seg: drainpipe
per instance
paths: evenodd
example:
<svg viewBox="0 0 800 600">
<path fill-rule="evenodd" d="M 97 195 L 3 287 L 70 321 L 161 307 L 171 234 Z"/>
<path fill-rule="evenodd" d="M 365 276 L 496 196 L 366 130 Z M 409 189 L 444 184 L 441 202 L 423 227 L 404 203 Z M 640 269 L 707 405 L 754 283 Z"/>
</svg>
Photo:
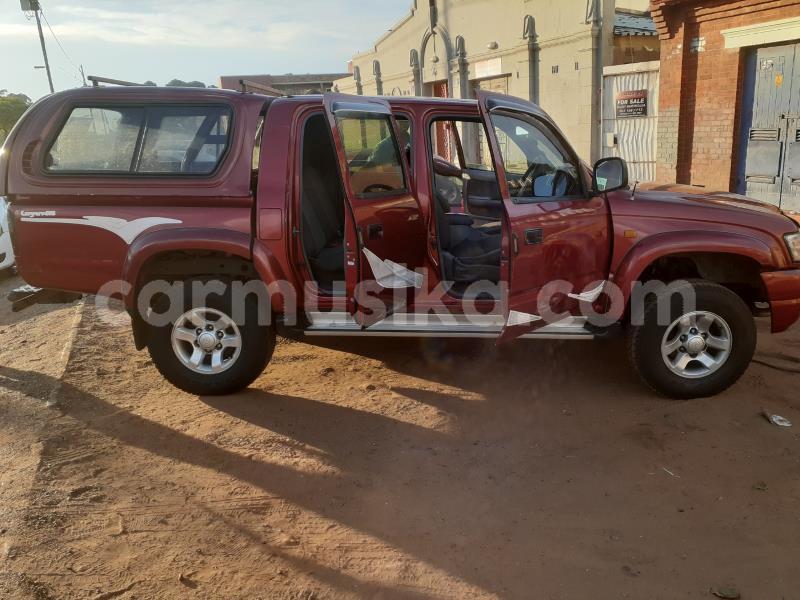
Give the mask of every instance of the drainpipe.
<svg viewBox="0 0 800 600">
<path fill-rule="evenodd" d="M 373 74 L 375 78 L 376 91 L 376 95 L 381 96 L 383 95 L 383 85 L 380 64 L 378 60 L 373 60 Z"/>
<path fill-rule="evenodd" d="M 529 69 L 528 78 L 529 76 L 529 100 L 535 104 L 539 105 L 539 54 L 534 17 L 527 14 L 524 20 L 523 34 L 523 38 L 527 40 L 527 45 Z"/>
<path fill-rule="evenodd" d="M 592 44 L 593 64 L 592 86 L 593 90 L 592 105 L 592 115 L 594 120 L 592 124 L 590 148 L 591 162 L 595 162 L 601 158 L 602 130 L 602 112 L 603 108 L 602 101 L 603 75 L 603 0 L 589 0 L 592 4 Z"/>
</svg>

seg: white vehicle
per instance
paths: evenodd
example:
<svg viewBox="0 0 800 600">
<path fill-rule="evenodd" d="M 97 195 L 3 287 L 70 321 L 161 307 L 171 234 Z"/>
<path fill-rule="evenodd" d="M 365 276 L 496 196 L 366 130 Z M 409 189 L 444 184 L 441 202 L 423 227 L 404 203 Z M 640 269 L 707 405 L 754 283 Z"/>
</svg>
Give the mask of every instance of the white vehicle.
<svg viewBox="0 0 800 600">
<path fill-rule="evenodd" d="M 6 198 L 0 197 L 0 272 L 3 272 L 13 267 L 15 263 L 15 259 L 11 243 L 8 227 Z"/>
</svg>

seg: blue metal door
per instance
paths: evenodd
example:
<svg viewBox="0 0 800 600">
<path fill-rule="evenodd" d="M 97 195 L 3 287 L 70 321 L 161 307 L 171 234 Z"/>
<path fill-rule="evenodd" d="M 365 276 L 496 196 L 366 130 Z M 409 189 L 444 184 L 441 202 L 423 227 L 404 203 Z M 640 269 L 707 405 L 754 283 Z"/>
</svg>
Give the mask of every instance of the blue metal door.
<svg viewBox="0 0 800 600">
<path fill-rule="evenodd" d="M 747 150 L 744 171 L 745 194 L 769 202 L 786 210 L 800 211 L 800 55 L 799 44 L 785 46 L 758 48 L 755 53 L 755 60 L 750 60 L 750 95 L 746 91 L 745 98 L 753 99 L 751 107 L 745 106 L 745 126 Z"/>
</svg>

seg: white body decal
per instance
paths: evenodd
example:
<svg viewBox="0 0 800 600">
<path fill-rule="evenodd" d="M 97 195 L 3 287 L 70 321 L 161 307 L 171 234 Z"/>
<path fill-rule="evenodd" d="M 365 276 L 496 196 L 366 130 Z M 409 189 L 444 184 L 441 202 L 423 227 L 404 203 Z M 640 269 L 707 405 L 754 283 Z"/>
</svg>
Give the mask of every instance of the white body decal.
<svg viewBox="0 0 800 600">
<path fill-rule="evenodd" d="M 368 249 L 363 247 L 363 252 L 366 257 L 377 282 L 381 287 L 389 289 L 420 288 L 423 282 L 423 275 L 410 270 L 403 266 L 387 259 L 382 259 Z"/>
<path fill-rule="evenodd" d="M 115 234 L 129 244 L 139 235 L 146 230 L 160 224 L 181 224 L 181 220 L 159 217 L 144 217 L 130 221 L 120 218 L 101 216 L 85 216 L 81 218 L 65 218 L 30 216 L 29 217 L 23 216 L 21 220 L 25 222 L 48 223 L 57 223 L 82 225 L 100 228 Z"/>
<path fill-rule="evenodd" d="M 583 302 L 594 302 L 599 297 L 603 290 L 606 282 L 602 282 L 601 284 L 594 289 L 583 292 L 578 294 L 572 293 L 567 294 L 569 298 L 576 299 Z"/>
<path fill-rule="evenodd" d="M 509 313 L 506 325 L 508 327 L 526 325 L 542 320 L 542 316 L 522 312 L 513 310 L 512 309 Z"/>
</svg>

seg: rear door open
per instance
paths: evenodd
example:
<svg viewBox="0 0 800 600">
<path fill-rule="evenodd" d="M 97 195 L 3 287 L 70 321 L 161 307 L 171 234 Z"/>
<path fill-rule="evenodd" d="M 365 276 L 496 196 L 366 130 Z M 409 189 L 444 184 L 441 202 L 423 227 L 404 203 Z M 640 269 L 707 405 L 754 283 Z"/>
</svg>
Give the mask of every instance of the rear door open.
<svg viewBox="0 0 800 600">
<path fill-rule="evenodd" d="M 345 228 L 345 276 L 349 309 L 361 327 L 368 327 L 395 312 L 403 312 L 411 294 L 423 284 L 421 269 L 425 263 L 427 235 L 418 203 L 410 185 L 408 164 L 400 143 L 397 125 L 387 101 L 332 93 L 324 95 L 324 104 L 332 133 L 351 221 Z"/>
</svg>

